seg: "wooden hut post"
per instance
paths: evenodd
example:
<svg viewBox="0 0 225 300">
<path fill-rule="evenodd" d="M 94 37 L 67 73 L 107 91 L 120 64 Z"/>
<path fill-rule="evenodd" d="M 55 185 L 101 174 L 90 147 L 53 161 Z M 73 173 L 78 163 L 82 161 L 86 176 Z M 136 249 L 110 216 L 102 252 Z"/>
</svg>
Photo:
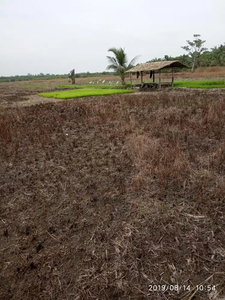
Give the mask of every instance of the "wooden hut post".
<svg viewBox="0 0 225 300">
<path fill-rule="evenodd" d="M 130 73 L 130 77 L 131 87 L 132 89 L 132 73 Z"/>
<path fill-rule="evenodd" d="M 174 68 L 172 68 L 172 86 L 173 88 L 174 78 Z"/>
<path fill-rule="evenodd" d="M 141 71 L 141 83 L 143 83 L 143 71 Z"/>
<path fill-rule="evenodd" d="M 155 71 L 153 71 L 153 84 L 155 81 Z"/>
<path fill-rule="evenodd" d="M 158 88 L 161 89 L 161 70 L 159 70 L 159 84 Z"/>
</svg>

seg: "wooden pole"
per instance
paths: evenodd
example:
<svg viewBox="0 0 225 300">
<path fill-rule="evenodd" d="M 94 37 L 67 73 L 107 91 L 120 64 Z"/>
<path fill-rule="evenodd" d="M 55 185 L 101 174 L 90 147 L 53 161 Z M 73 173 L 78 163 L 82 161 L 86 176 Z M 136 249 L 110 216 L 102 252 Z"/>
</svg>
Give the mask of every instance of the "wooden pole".
<svg viewBox="0 0 225 300">
<path fill-rule="evenodd" d="M 159 70 L 159 89 L 161 89 L 161 70 Z"/>
<path fill-rule="evenodd" d="M 141 83 L 143 83 L 143 71 L 141 71 Z"/>
<path fill-rule="evenodd" d="M 131 87 L 132 89 L 132 73 L 130 73 L 130 77 Z"/>
<path fill-rule="evenodd" d="M 172 86 L 173 88 L 174 78 L 174 68 L 172 68 Z"/>
<path fill-rule="evenodd" d="M 155 82 L 155 71 L 153 71 L 153 82 Z"/>
</svg>

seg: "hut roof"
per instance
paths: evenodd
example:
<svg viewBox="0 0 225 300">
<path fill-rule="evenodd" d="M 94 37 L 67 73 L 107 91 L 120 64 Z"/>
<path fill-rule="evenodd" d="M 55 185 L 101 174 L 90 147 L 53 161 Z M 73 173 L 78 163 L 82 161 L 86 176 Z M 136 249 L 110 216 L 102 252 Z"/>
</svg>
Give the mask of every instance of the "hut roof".
<svg viewBox="0 0 225 300">
<path fill-rule="evenodd" d="M 182 63 L 178 61 L 158 61 L 160 62 L 156 62 L 144 63 L 139 65 L 126 71 L 126 73 L 133 73 L 143 71 L 152 71 L 161 70 L 161 69 L 177 67 L 182 68 L 187 68 L 187 66 Z"/>
</svg>

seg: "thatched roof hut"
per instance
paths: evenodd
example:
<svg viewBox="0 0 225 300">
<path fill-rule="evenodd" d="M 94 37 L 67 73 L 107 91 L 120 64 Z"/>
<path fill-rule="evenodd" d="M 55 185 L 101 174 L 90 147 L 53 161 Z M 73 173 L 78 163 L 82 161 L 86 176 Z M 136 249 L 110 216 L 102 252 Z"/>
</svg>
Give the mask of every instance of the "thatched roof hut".
<svg viewBox="0 0 225 300">
<path fill-rule="evenodd" d="M 143 83 L 143 76 L 144 72 L 148 72 L 150 71 L 153 76 L 153 83 L 157 88 L 161 88 L 162 83 L 161 82 L 161 70 L 164 69 L 172 69 L 172 81 L 169 83 L 167 83 L 168 87 L 169 85 L 173 85 L 174 77 L 174 68 L 188 68 L 186 65 L 178 61 L 158 61 L 160 62 L 156 62 L 144 63 L 139 65 L 126 71 L 126 73 L 130 73 L 131 85 L 132 83 L 132 73 L 138 73 L 138 75 L 141 74 L 141 83 Z M 159 83 L 155 83 L 155 72 L 158 72 L 159 74 Z M 164 85 L 166 84 L 164 83 L 163 83 Z"/>
<path fill-rule="evenodd" d="M 178 61 L 158 61 L 160 62 L 156 62 L 144 63 L 139 65 L 125 72 L 130 73 L 134 73 L 144 71 L 156 71 L 168 68 L 170 69 L 173 68 L 187 68 L 187 66 L 182 63 Z"/>
</svg>

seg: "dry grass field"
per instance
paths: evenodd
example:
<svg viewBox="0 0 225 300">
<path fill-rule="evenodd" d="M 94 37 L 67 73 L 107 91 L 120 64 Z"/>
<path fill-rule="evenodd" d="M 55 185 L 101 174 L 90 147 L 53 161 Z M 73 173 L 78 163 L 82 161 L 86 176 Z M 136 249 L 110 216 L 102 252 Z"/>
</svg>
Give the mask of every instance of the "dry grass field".
<svg viewBox="0 0 225 300">
<path fill-rule="evenodd" d="M 207 300 L 224 299 L 225 295 L 225 90 L 180 90 L 147 93 L 93 97 L 35 105 L 31 105 L 38 92 L 54 90 L 60 81 L 41 82 L 41 87 L 23 87 L 29 83 L 0 84 L 0 300 L 51 300 L 98 300 L 119 299 L 130 300 L 158 299 Z M 181 288 L 175 291 L 177 285 Z"/>
</svg>

